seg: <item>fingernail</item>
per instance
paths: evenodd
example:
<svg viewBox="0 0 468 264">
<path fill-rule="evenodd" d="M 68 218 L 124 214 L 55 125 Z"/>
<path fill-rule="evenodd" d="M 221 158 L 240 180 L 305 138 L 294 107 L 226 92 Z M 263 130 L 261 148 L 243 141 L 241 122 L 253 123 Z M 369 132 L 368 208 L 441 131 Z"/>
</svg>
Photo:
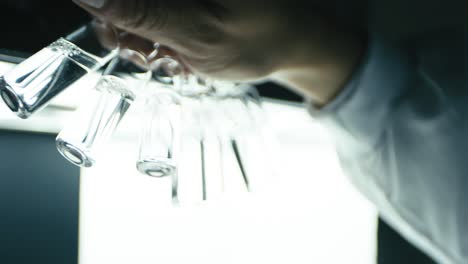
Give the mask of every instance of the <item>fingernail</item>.
<svg viewBox="0 0 468 264">
<path fill-rule="evenodd" d="M 97 9 L 102 8 L 105 4 L 107 0 L 72 0 L 75 2 L 81 3 Z"/>
</svg>

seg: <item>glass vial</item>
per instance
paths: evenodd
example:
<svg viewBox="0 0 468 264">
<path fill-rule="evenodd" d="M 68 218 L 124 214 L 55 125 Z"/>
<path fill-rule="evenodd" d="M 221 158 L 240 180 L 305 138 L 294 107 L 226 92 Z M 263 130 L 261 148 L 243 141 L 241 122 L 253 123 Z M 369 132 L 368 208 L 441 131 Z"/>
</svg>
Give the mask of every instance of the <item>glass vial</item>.
<svg viewBox="0 0 468 264">
<path fill-rule="evenodd" d="M 177 188 L 177 163 L 180 149 L 181 127 L 181 105 L 180 98 L 176 91 L 181 84 L 181 79 L 183 75 L 183 70 L 180 64 L 174 59 L 170 57 L 161 57 L 151 62 L 150 67 L 152 71 L 152 80 L 149 84 L 145 92 L 140 93 L 144 98 L 144 112 L 141 123 L 142 122 L 140 139 L 139 156 L 136 165 L 137 169 L 143 174 L 154 177 L 160 177 L 171 176 L 175 180 L 173 188 Z"/>
<path fill-rule="evenodd" d="M 146 99 L 142 124 L 139 153 L 139 157 L 137 161 L 137 169 L 143 174 L 154 177 L 159 177 L 172 176 L 177 173 L 177 162 L 179 154 L 180 142 L 180 125 L 181 119 L 180 102 L 178 97 L 172 90 L 158 89 L 149 94 Z"/>
<path fill-rule="evenodd" d="M 57 95 L 63 91 L 72 84 L 89 73 L 97 70 L 106 64 L 117 54 L 116 49 L 118 45 L 118 34 L 111 26 L 97 21 L 93 21 L 77 30 L 64 38 L 61 38 L 41 50 L 15 67 L 10 71 L 0 78 L 0 94 L 7 106 L 21 118 L 26 119 L 35 112 L 44 107 Z"/>
<path fill-rule="evenodd" d="M 100 149 L 109 139 L 115 131 L 120 122 L 135 99 L 135 92 L 147 83 L 151 75 L 148 70 L 136 65 L 143 65 L 146 61 L 145 56 L 135 51 L 125 50 L 120 53 L 124 53 L 127 58 L 130 52 L 133 59 L 137 58 L 141 61 L 137 64 L 123 59 L 119 57 L 114 59 L 109 65 L 94 90 L 95 97 L 90 97 L 86 104 L 80 107 L 77 111 L 75 116 L 72 120 L 57 137 L 56 144 L 59 152 L 68 160 L 75 165 L 83 167 L 90 167 L 94 164 Z"/>
</svg>

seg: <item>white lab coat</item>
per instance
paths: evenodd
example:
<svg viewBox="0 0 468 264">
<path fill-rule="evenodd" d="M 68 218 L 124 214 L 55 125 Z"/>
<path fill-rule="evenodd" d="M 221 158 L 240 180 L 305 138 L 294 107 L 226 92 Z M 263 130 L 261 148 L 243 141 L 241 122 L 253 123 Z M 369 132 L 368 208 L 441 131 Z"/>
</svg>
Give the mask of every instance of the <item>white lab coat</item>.
<svg viewBox="0 0 468 264">
<path fill-rule="evenodd" d="M 411 32 L 398 39 L 384 30 L 374 30 L 367 55 L 346 89 L 332 102 L 320 110 L 309 106 L 309 112 L 329 129 L 335 142 L 342 166 L 355 186 L 378 207 L 381 216 L 403 236 L 440 263 L 468 264 L 468 30 L 466 26 L 455 24 L 430 26 L 419 31 Z"/>
</svg>

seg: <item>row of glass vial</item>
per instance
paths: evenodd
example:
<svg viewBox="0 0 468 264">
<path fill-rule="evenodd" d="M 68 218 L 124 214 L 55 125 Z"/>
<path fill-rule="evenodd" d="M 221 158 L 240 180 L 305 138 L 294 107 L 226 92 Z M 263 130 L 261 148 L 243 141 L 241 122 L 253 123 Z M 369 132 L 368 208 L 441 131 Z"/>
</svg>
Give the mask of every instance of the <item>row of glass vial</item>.
<svg viewBox="0 0 468 264">
<path fill-rule="evenodd" d="M 249 178 L 247 174 L 239 140 L 241 134 L 253 134 L 252 124 L 258 113 L 258 98 L 246 90 L 227 83 L 209 82 L 192 75 L 185 75 L 177 61 L 167 57 L 157 57 L 157 50 L 148 56 L 140 52 L 119 47 L 120 38 L 125 37 L 108 25 L 94 21 L 68 36 L 57 41 L 39 52 L 16 67 L 0 79 L 0 93 L 6 104 L 21 118 L 26 118 L 47 105 L 50 100 L 82 77 L 108 64 L 94 91 L 98 96 L 88 96 L 86 104 L 79 108 L 75 116 L 57 138 L 57 148 L 70 161 L 78 166 L 91 167 L 96 161 L 96 155 L 109 139 L 132 104 L 141 103 L 145 105 L 142 123 L 140 146 L 140 154 L 137 164 L 139 171 L 151 176 L 160 177 L 170 175 L 174 178 L 173 183 L 177 183 L 177 163 L 180 147 L 180 138 L 187 135 L 188 130 L 199 142 L 201 156 L 200 160 L 203 174 L 207 166 L 205 158 L 206 142 L 212 140 L 220 148 L 229 148 L 239 165 L 245 184 L 249 189 Z M 258 143 L 264 139 L 260 135 Z"/>
</svg>

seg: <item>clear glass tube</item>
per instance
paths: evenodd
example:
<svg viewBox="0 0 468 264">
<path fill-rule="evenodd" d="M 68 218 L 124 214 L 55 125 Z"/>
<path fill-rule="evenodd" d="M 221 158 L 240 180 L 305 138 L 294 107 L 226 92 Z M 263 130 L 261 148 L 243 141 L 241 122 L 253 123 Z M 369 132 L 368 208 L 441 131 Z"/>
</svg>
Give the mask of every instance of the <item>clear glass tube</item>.
<svg viewBox="0 0 468 264">
<path fill-rule="evenodd" d="M 231 150 L 234 155 L 235 160 L 238 167 L 244 183 L 246 188 L 250 191 L 250 178 L 251 176 L 246 166 L 244 154 L 246 154 L 242 152 L 242 139 L 245 133 L 253 133 L 248 129 L 249 119 L 249 113 L 246 107 L 243 103 L 241 98 L 225 98 L 222 103 L 224 106 L 224 114 L 226 115 L 228 124 L 227 123 L 225 132 L 227 138 L 225 142 L 226 145 L 224 147 Z"/>
<path fill-rule="evenodd" d="M 90 167 L 94 164 L 100 149 L 108 140 L 114 132 L 135 98 L 135 92 L 149 80 L 150 76 L 150 72 L 146 69 L 139 67 L 140 63 L 136 64 L 118 57 L 114 59 L 109 65 L 94 90 L 95 97 L 90 97 L 86 104 L 79 108 L 71 122 L 61 131 L 56 140 L 56 144 L 59 151 L 64 157 L 74 164 L 83 167 Z M 131 53 L 133 58 L 139 58 L 141 63 L 145 63 L 145 57 L 136 51 L 125 50 L 121 52 L 127 55 Z"/>
<path fill-rule="evenodd" d="M 21 118 L 27 118 L 40 109 L 44 107 L 57 95 L 63 91 L 68 87 L 89 73 L 97 70 L 103 66 L 117 55 L 116 49 L 118 45 L 118 34 L 111 26 L 97 21 L 93 21 L 77 30 L 64 38 L 61 38 L 38 52 L 15 67 L 10 71 L 0 78 L 0 94 L 7 106 Z"/>
<path fill-rule="evenodd" d="M 174 92 L 169 90 L 159 89 L 159 91 L 154 91 L 151 95 L 147 96 L 145 104 L 144 115 L 142 119 L 142 126 L 140 142 L 139 157 L 137 161 L 137 169 L 142 173 L 154 177 L 159 177 L 172 176 L 177 173 L 177 164 L 179 153 L 181 132 L 180 129 L 181 115 L 179 98 Z"/>
<path fill-rule="evenodd" d="M 222 162 L 223 156 L 221 142 L 221 130 L 219 127 L 223 117 L 218 114 L 219 108 L 218 99 L 212 95 L 199 98 L 200 102 L 200 146 L 202 169 L 202 180 L 203 200 L 206 200 L 220 197 L 224 191 L 224 170 Z"/>
<path fill-rule="evenodd" d="M 262 141 L 259 123 L 258 124 L 260 107 L 257 103 L 257 95 L 251 87 L 245 86 L 240 86 L 228 83 L 218 82 L 213 83 L 216 95 L 218 98 L 218 107 L 224 118 L 219 120 L 222 124 L 222 130 L 220 133 L 222 136 L 222 149 L 228 153 L 225 158 L 230 160 L 222 162 L 226 164 L 236 164 L 237 170 L 242 179 L 243 185 L 249 192 L 252 188 L 252 183 L 256 181 L 258 174 L 257 167 L 267 165 L 254 162 L 261 159 L 264 155 L 257 150 Z M 255 151 L 256 155 L 250 155 Z"/>
<path fill-rule="evenodd" d="M 139 154 L 136 165 L 137 169 L 143 174 L 154 177 L 161 177 L 172 176 L 173 180 L 173 196 L 177 196 L 177 164 L 180 146 L 181 128 L 181 104 L 179 95 L 175 91 L 181 84 L 181 79 L 184 71 L 178 61 L 170 57 L 162 57 L 150 56 L 152 61 L 149 66 L 152 71 L 152 79 L 145 91 L 140 94 L 144 99 L 144 113 L 143 113 L 140 139 Z M 157 53 L 159 45 L 155 43 L 155 51 L 153 54 Z"/>
<path fill-rule="evenodd" d="M 227 133 L 229 137 L 229 142 L 228 146 L 233 152 L 241 174 L 248 191 L 261 189 L 265 184 L 267 178 L 273 174 L 270 168 L 273 167 L 270 150 L 269 152 L 264 143 L 273 131 L 264 132 L 264 127 L 266 120 L 261 104 L 261 100 L 255 88 L 248 86 L 238 87 L 245 92 L 237 98 L 228 99 L 225 103 L 225 111 L 231 124 Z"/>
</svg>

